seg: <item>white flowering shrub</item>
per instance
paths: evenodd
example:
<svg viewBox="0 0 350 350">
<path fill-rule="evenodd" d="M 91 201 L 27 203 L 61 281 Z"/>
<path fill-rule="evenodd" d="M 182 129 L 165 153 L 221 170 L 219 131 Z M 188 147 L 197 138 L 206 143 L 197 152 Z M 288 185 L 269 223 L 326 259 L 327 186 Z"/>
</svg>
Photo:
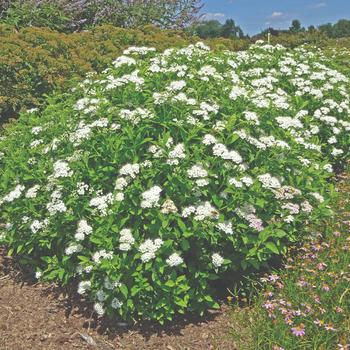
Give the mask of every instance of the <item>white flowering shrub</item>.
<svg viewBox="0 0 350 350">
<path fill-rule="evenodd" d="M 170 49 L 160 54 L 146 48 L 130 48 L 101 75 L 90 75 L 70 93 L 50 97 L 45 111 L 30 110 L 1 139 L 0 197 L 1 241 L 35 267 L 37 277 L 64 282 L 78 280 L 78 293 L 93 301 L 96 314 L 115 317 L 153 319 L 161 322 L 172 319 L 175 313 L 200 312 L 217 305 L 213 288 L 215 281 L 235 271 L 257 269 L 265 266 L 273 256 L 285 253 L 289 243 L 301 239 L 302 228 L 306 221 L 317 221 L 326 213 L 332 187 L 328 179 L 349 154 L 350 109 L 347 78 L 332 68 L 330 63 L 319 53 L 309 52 L 302 48 L 291 51 L 279 46 L 256 44 L 249 51 L 213 53 L 201 43 L 182 49 Z"/>
</svg>

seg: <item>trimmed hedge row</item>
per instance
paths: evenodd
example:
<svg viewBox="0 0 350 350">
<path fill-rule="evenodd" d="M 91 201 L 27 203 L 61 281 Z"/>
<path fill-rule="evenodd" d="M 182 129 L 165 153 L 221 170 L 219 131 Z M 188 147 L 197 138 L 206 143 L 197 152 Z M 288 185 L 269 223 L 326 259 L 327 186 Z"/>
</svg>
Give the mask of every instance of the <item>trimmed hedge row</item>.
<svg viewBox="0 0 350 350">
<path fill-rule="evenodd" d="M 75 76 L 81 77 L 91 70 L 101 71 L 126 48 L 130 46 L 153 46 L 160 50 L 170 47 L 181 47 L 197 41 L 196 37 L 188 37 L 184 32 L 158 29 L 150 26 L 137 30 L 119 28 L 108 25 L 96 27 L 89 31 L 69 34 L 60 33 L 46 28 L 24 28 L 17 32 L 13 27 L 1 25 L 0 30 L 0 122 L 15 115 L 22 109 L 26 109 L 37 105 L 41 102 L 43 95 L 66 86 L 68 81 Z M 234 51 L 247 48 L 249 42 L 242 40 L 217 39 L 208 41 L 210 47 L 219 49 L 226 48 Z"/>
</svg>

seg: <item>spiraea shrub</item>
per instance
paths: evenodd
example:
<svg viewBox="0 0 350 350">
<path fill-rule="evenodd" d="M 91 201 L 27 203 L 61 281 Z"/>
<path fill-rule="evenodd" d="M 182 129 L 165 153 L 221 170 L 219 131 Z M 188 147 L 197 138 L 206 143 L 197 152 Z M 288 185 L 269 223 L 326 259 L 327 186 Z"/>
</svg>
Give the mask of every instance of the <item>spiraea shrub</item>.
<svg viewBox="0 0 350 350">
<path fill-rule="evenodd" d="M 349 156 L 349 111 L 348 79 L 330 66 L 330 62 L 320 54 L 301 48 L 293 50 L 257 43 L 244 52 L 212 52 L 202 42 L 182 49 L 168 49 L 159 54 L 152 48 L 130 47 L 101 74 L 91 74 L 68 93 L 50 97 L 44 111 L 31 110 L 21 115 L 19 121 L 7 130 L 1 141 L 0 196 L 1 240 L 13 254 L 20 255 L 23 262 L 32 265 L 39 279 L 64 283 L 78 281 L 77 292 L 93 302 L 96 314 L 131 319 L 171 320 L 175 314 L 189 311 L 199 313 L 217 306 L 215 284 L 236 271 L 258 269 L 267 265 L 271 258 L 285 254 L 288 244 L 302 239 L 303 225 L 308 221 L 318 222 L 329 212 L 327 208 L 333 189 L 329 180 L 335 167 Z"/>
</svg>

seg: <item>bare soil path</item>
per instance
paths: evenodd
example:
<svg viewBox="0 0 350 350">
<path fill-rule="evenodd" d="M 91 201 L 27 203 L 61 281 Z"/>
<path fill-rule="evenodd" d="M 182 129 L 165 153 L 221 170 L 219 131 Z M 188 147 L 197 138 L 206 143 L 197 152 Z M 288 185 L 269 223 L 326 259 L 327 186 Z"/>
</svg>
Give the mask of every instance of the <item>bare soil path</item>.
<svg viewBox="0 0 350 350">
<path fill-rule="evenodd" d="M 163 327 L 146 324 L 139 326 L 126 326 L 117 322 L 106 324 L 96 321 L 88 311 L 88 307 L 82 308 L 80 303 L 74 299 L 74 294 L 66 290 L 37 283 L 32 276 L 32 272 L 20 269 L 16 266 L 12 259 L 7 257 L 4 249 L 0 250 L 0 350 L 60 350 L 85 349 L 108 350 L 116 349 L 139 350 L 147 349 L 154 350 L 235 350 L 236 348 L 230 335 L 233 320 L 231 307 L 223 306 L 220 311 L 211 313 L 203 319 L 184 319 L 178 320 L 171 326 Z"/>
</svg>

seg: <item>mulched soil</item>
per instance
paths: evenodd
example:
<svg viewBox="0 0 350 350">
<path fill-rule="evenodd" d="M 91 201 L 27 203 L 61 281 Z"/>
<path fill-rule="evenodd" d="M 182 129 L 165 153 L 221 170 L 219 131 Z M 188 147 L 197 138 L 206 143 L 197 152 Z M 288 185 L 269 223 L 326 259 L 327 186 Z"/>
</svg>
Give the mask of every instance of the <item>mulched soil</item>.
<svg viewBox="0 0 350 350">
<path fill-rule="evenodd" d="M 13 259 L 6 256 L 5 250 L 0 248 L 0 350 L 63 350 L 90 349 L 109 350 L 116 349 L 139 350 L 147 349 L 158 350 L 237 350 L 229 333 L 233 326 L 234 318 L 230 307 L 223 305 L 220 311 L 211 312 L 203 318 L 193 318 L 189 317 L 176 320 L 171 326 L 161 327 L 153 324 L 144 324 L 131 326 L 116 322 L 105 323 L 95 319 L 91 313 L 91 306 L 77 299 L 77 295 L 70 290 L 38 283 L 33 278 L 33 273 L 20 268 Z"/>
</svg>

